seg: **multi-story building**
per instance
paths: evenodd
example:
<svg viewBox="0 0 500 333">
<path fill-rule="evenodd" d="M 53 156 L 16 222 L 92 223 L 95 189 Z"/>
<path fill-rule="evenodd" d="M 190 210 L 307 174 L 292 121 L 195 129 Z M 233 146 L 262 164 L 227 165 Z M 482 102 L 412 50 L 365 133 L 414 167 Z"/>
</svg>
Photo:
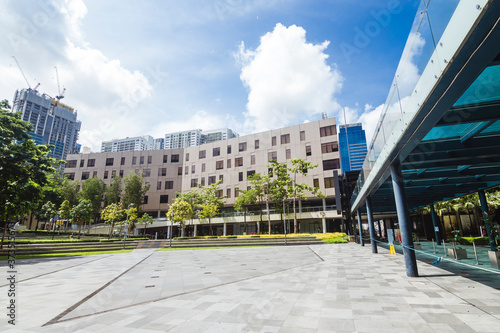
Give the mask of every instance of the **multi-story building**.
<svg viewBox="0 0 500 333">
<path fill-rule="evenodd" d="M 238 136 L 238 134 L 233 132 L 231 129 L 227 128 L 221 128 L 223 129 L 208 130 L 202 131 L 202 144 L 207 143 L 209 143 L 217 141 L 230 139 Z"/>
<path fill-rule="evenodd" d="M 153 146 L 153 150 L 159 150 L 164 149 L 164 145 L 165 139 L 163 138 L 155 138 L 154 141 Z"/>
<path fill-rule="evenodd" d="M 202 141 L 201 140 L 201 135 L 202 129 L 194 129 L 196 130 L 183 131 L 181 132 L 169 133 L 165 135 L 164 148 L 167 149 L 173 149 L 184 148 L 192 146 L 200 145 Z"/>
<path fill-rule="evenodd" d="M 340 125 L 339 128 L 339 141 L 342 169 L 343 173 L 355 170 L 361 170 L 367 153 L 367 147 L 366 136 L 361 123 L 352 123 L 354 124 Z"/>
<path fill-rule="evenodd" d="M 220 195 L 225 197 L 224 217 L 213 218 L 211 224 L 219 228 L 219 233 L 241 233 L 245 222 L 255 222 L 249 230 L 257 231 L 261 214 L 254 213 L 247 216 L 234 214 L 233 207 L 240 190 L 247 190 L 251 184 L 247 181 L 247 177 L 255 173 L 269 173 L 269 160 L 291 163 L 292 158 L 300 158 L 318 165 L 305 176 L 298 175 L 296 180 L 318 188 L 327 198 L 318 198 L 311 194 L 308 199 L 297 202 L 301 232 L 315 232 L 319 229 L 326 231 L 340 230 L 341 215 L 337 212 L 336 199 L 335 176 L 340 168 L 340 160 L 335 119 L 328 118 L 298 125 L 185 148 L 165 150 L 81 154 L 68 156 L 65 175 L 72 179 L 83 181 L 91 177 L 99 177 L 108 185 L 111 181 L 112 175 L 128 176 L 131 171 L 142 173 L 144 178 L 151 186 L 146 196 L 142 210 L 155 217 L 164 217 L 177 192 L 184 193 L 198 188 L 198 184 L 207 186 L 221 179 Z M 272 212 L 273 230 L 278 231 L 283 228 L 280 214 Z M 206 233 L 206 221 L 195 219 L 190 231 L 195 233 L 194 226 L 199 226 L 198 233 Z M 260 212 L 265 207 L 258 205 L 251 208 Z M 287 214 L 287 220 L 293 219 L 293 214 Z"/>
<path fill-rule="evenodd" d="M 54 146 L 49 155 L 49 156 L 59 160 L 66 160 L 68 154 L 76 153 L 79 149 L 77 142 L 81 126 L 81 122 L 77 120 L 77 111 L 73 108 L 65 104 L 61 103 L 59 99 L 52 98 L 33 89 L 29 88 L 15 91 L 12 112 L 22 112 L 22 119 L 29 122 L 33 125 L 33 131 L 29 133 L 37 144 L 50 144 Z"/>
<path fill-rule="evenodd" d="M 143 136 L 133 137 L 129 137 L 122 139 L 115 139 L 107 141 L 103 141 L 101 145 L 101 152 L 114 152 L 135 151 L 152 150 L 154 147 L 154 138 L 148 135 Z"/>
</svg>

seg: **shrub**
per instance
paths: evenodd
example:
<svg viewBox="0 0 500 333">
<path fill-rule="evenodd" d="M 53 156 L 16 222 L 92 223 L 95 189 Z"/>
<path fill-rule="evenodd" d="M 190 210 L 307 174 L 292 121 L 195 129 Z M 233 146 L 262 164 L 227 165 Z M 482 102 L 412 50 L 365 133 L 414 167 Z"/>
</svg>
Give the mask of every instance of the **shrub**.
<svg viewBox="0 0 500 333">
<path fill-rule="evenodd" d="M 326 239 L 326 243 L 329 244 L 347 243 L 349 241 L 342 237 L 335 237 L 337 238 L 332 238 Z"/>
<path fill-rule="evenodd" d="M 172 239 L 177 240 L 187 240 L 192 238 L 190 237 L 175 237 Z"/>
<path fill-rule="evenodd" d="M 254 238 L 260 238 L 260 235 L 252 235 L 249 237 Z"/>
<path fill-rule="evenodd" d="M 488 237 L 461 237 L 459 241 L 460 244 L 463 245 L 472 245 L 474 241 L 476 245 L 488 245 L 489 243 Z"/>
<path fill-rule="evenodd" d="M 204 238 L 209 239 L 219 238 L 217 237 L 219 236 L 207 236 Z"/>
</svg>

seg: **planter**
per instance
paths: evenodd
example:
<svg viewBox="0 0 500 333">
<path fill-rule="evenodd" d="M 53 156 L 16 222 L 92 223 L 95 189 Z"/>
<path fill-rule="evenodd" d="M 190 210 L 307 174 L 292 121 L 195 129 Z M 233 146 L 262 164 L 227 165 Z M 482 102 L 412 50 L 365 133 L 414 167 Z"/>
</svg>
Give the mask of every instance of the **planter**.
<svg viewBox="0 0 500 333">
<path fill-rule="evenodd" d="M 499 269 L 500 269 L 500 252 L 498 251 L 488 251 L 489 258 L 490 262 L 492 268 Z"/>
<path fill-rule="evenodd" d="M 414 249 L 417 250 L 422 250 L 421 244 L 414 244 Z"/>
<path fill-rule="evenodd" d="M 451 257 L 458 259 L 467 259 L 467 254 L 466 249 L 456 249 L 456 257 L 455 254 L 455 249 L 451 248 L 448 248 L 448 256 Z"/>
</svg>

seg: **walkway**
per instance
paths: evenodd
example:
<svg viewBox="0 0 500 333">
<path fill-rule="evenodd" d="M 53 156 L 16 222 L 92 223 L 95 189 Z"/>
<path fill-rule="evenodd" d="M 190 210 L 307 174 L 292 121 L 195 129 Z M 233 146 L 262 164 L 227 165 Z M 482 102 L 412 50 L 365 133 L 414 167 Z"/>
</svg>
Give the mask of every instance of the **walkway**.
<svg viewBox="0 0 500 333">
<path fill-rule="evenodd" d="M 130 253 L 45 260 L 21 260 L 17 263 L 18 277 L 18 314 L 15 329 L 3 319 L 0 330 L 6 332 L 184 332 L 446 332 L 497 332 L 500 325 L 500 290 L 474 281 L 431 265 L 419 263 L 420 278 L 407 278 L 404 269 L 403 255 L 389 255 L 389 250 L 379 248 L 379 254 L 371 254 L 371 248 L 350 244 L 257 248 L 239 248 L 175 251 L 136 250 Z M 7 295 L 7 288 L 4 284 L 0 289 L 0 295 Z M 496 275 L 496 285 L 500 286 L 500 275 Z M 6 268 L 3 261 L 1 269 L 5 276 Z"/>
</svg>

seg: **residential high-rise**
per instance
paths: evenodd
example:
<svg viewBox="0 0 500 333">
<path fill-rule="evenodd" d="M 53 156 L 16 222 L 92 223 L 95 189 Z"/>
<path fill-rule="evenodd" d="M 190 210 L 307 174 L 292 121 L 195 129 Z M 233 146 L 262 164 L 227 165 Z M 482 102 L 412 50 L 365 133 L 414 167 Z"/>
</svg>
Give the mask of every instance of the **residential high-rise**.
<svg viewBox="0 0 500 333">
<path fill-rule="evenodd" d="M 101 152 L 114 152 L 133 151 L 137 151 L 150 150 L 154 149 L 154 140 L 152 136 L 147 135 L 143 136 L 133 137 L 129 137 L 122 139 L 115 139 L 107 141 L 103 141 L 101 145 Z"/>
<path fill-rule="evenodd" d="M 81 126 L 81 122 L 77 120 L 77 111 L 73 108 L 60 102 L 60 100 L 40 93 L 32 88 L 18 90 L 15 92 L 12 111 L 22 113 L 22 119 L 29 122 L 33 125 L 33 131 L 29 133 L 37 144 L 50 144 L 54 146 L 49 155 L 49 156 L 59 160 L 66 160 L 67 154 L 76 153 L 80 151 L 77 142 Z"/>
<path fill-rule="evenodd" d="M 361 170 L 367 153 L 367 147 L 366 136 L 361 123 L 352 123 L 354 124 L 340 125 L 339 128 L 339 135 L 338 133 L 342 168 L 343 173 L 353 170 Z"/>
<path fill-rule="evenodd" d="M 166 149 L 173 149 L 186 148 L 192 146 L 196 146 L 201 144 L 202 130 L 200 129 L 196 129 L 194 130 L 185 131 L 179 132 L 165 134 L 165 138 L 164 147 Z"/>
<path fill-rule="evenodd" d="M 159 150 L 164 149 L 165 138 L 155 138 L 154 141 L 153 150 Z"/>
<path fill-rule="evenodd" d="M 238 134 L 234 133 L 231 129 L 227 128 L 224 128 L 220 129 L 208 130 L 202 131 L 202 144 L 214 142 L 222 140 L 225 140 L 233 138 L 238 137 Z"/>
</svg>

